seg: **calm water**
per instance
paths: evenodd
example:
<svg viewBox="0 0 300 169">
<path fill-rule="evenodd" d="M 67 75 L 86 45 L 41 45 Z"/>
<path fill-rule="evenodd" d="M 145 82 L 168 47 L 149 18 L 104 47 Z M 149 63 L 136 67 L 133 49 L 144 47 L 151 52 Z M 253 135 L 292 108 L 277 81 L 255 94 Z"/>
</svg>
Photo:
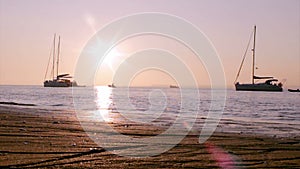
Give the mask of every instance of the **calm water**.
<svg viewBox="0 0 300 169">
<path fill-rule="evenodd" d="M 211 90 L 207 89 L 182 89 L 184 90 L 164 88 L 159 89 L 151 88 L 130 88 L 128 93 L 125 88 L 117 88 L 99 87 L 91 88 L 87 87 L 69 88 L 46 88 L 39 86 L 0 86 L 0 102 L 11 102 L 25 104 L 34 104 L 35 106 L 27 106 L 25 107 L 59 110 L 71 110 L 75 109 L 79 111 L 95 111 L 95 113 L 101 113 L 103 120 L 118 122 L 125 121 L 124 115 L 132 121 L 143 123 L 148 123 L 165 126 L 171 125 L 181 112 L 185 114 L 185 121 L 189 123 L 195 120 L 195 115 L 197 115 L 195 128 L 200 130 L 207 115 L 210 109 L 211 97 Z M 266 92 L 236 92 L 235 90 L 227 89 L 226 102 L 221 121 L 217 129 L 219 131 L 241 133 L 250 133 L 281 137 L 292 137 L 300 135 L 300 93 L 290 93 L 286 91 L 278 93 Z M 214 107 L 212 111 L 218 111 Z M 195 94 L 199 91 L 199 96 Z M 76 101 L 74 106 L 73 99 Z"/>
</svg>

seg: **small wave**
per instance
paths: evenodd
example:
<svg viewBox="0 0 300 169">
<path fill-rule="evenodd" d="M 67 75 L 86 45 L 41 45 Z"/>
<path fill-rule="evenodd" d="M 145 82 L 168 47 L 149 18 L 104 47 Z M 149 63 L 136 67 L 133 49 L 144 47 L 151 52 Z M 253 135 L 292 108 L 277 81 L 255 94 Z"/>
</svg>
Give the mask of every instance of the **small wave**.
<svg viewBox="0 0 300 169">
<path fill-rule="evenodd" d="M 55 106 L 59 107 L 60 106 L 64 106 L 64 104 L 55 104 L 50 106 Z"/>
<path fill-rule="evenodd" d="M 29 104 L 23 103 L 9 102 L 0 102 L 0 104 L 11 105 L 25 106 L 37 106 L 34 104 Z"/>
<path fill-rule="evenodd" d="M 265 108 L 267 109 L 262 109 L 262 111 L 270 111 L 275 112 L 282 111 L 286 112 L 284 111 L 293 111 L 296 109 L 288 108 Z"/>
</svg>

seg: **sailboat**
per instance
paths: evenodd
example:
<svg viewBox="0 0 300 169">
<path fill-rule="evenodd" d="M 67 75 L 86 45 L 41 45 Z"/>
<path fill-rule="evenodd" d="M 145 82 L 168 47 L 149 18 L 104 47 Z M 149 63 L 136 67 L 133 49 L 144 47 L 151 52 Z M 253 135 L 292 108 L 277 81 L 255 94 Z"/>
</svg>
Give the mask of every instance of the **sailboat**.
<svg viewBox="0 0 300 169">
<path fill-rule="evenodd" d="M 117 87 L 114 85 L 114 83 L 110 84 L 109 83 L 108 87 L 115 88 Z"/>
<path fill-rule="evenodd" d="M 180 88 L 176 85 L 172 85 L 168 86 L 171 88 Z"/>
<path fill-rule="evenodd" d="M 253 40 L 252 59 L 252 83 L 245 84 L 241 84 L 238 82 L 236 82 L 238 78 L 245 59 L 246 53 L 245 54 L 242 60 L 242 62 L 239 68 L 239 70 L 236 77 L 235 83 L 235 87 L 237 91 L 274 91 L 280 92 L 283 90 L 282 87 L 282 82 L 278 83 L 278 80 L 271 77 L 270 76 L 266 77 L 256 76 L 255 73 L 255 51 L 256 33 L 256 26 L 254 26 L 253 36 Z M 262 83 L 255 83 L 256 78 L 257 79 L 265 79 L 266 81 Z M 249 44 L 251 43 L 248 43 L 247 49 L 248 51 Z M 251 38 L 249 41 L 250 42 Z"/>
<path fill-rule="evenodd" d="M 51 73 L 52 79 L 44 81 L 44 87 L 66 87 L 77 86 L 77 85 L 76 81 L 72 81 L 69 79 L 73 78 L 68 74 L 60 74 L 58 73 L 59 67 L 60 49 L 60 37 L 59 35 L 57 47 L 57 51 L 56 52 L 55 46 L 56 48 L 56 34 L 54 34 L 53 47 L 52 56 L 50 53 L 50 56 L 44 79 L 46 79 L 48 73 L 48 69 L 50 64 L 51 57 L 52 59 L 52 68 Z M 55 60 L 56 62 L 56 76 L 55 73 Z M 57 52 L 57 57 L 56 58 L 56 54 Z"/>
</svg>

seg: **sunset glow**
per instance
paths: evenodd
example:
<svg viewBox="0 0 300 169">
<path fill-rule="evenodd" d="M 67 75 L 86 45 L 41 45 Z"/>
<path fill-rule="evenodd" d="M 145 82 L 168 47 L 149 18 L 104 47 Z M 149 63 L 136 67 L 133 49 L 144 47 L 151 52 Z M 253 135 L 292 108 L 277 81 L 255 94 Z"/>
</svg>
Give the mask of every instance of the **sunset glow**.
<svg viewBox="0 0 300 169">
<path fill-rule="evenodd" d="M 60 64 L 60 72 L 74 74 L 75 67 L 79 56 L 87 42 L 98 31 L 106 25 L 122 17 L 143 12 L 151 12 L 164 13 L 180 17 L 191 23 L 204 33 L 211 42 L 220 56 L 226 78 L 227 87 L 233 88 L 233 83 L 252 28 L 255 23 L 258 27 L 257 36 L 257 74 L 273 76 L 284 83 L 285 88 L 300 86 L 300 43 L 299 39 L 300 35 L 300 5 L 298 0 L 269 0 L 263 1 L 257 0 L 250 2 L 236 0 L 228 2 L 218 1 L 191 1 L 187 4 L 184 0 L 168 1 L 150 1 L 129 1 L 92 1 L 88 3 L 80 0 L 75 2 L 67 1 L 53 1 L 49 2 L 30 0 L 26 1 L 18 1 L 0 0 L 0 84 L 29 85 L 41 85 L 42 83 L 51 47 L 52 38 L 54 33 L 61 35 L 62 42 Z M 114 72 L 125 57 L 122 57 L 138 50 L 152 47 L 164 49 L 177 54 L 186 62 L 195 63 L 191 58 L 191 54 L 184 51 L 182 44 L 178 44 L 174 39 L 150 40 L 143 36 L 144 40 L 124 40 L 125 45 L 119 44 L 108 54 L 103 66 L 107 68 L 101 78 L 95 77 L 95 85 L 106 85 L 112 81 Z M 210 82 L 205 69 L 200 63 L 190 67 L 197 72 L 196 77 L 200 87 L 210 86 Z M 250 74 L 251 56 L 247 56 L 239 82 L 249 82 Z M 144 79 L 144 83 L 138 83 L 144 86 L 149 86 L 148 79 Z M 157 82 L 167 84 L 169 80 Z M 137 36 L 132 39 L 139 39 Z"/>
</svg>

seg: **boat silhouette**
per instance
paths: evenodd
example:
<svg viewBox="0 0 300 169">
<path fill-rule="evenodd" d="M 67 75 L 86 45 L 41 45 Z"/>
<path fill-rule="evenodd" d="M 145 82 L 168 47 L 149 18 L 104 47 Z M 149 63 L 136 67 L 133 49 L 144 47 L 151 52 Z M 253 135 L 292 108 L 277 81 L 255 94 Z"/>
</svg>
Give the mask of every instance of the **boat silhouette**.
<svg viewBox="0 0 300 169">
<path fill-rule="evenodd" d="M 284 89 L 282 89 L 282 84 L 280 81 L 278 84 L 278 80 L 273 78 L 274 77 L 266 76 L 259 76 L 255 75 L 255 55 L 256 31 L 256 26 L 254 26 L 253 36 L 253 40 L 252 59 L 252 83 L 251 83 L 242 84 L 238 82 L 237 81 L 246 56 L 246 51 L 245 54 L 243 57 L 242 62 L 239 68 L 235 81 L 235 87 L 237 91 L 267 91 L 280 92 Z M 262 83 L 254 83 L 256 82 L 254 81 L 260 79 L 266 79 L 266 81 Z M 250 43 L 248 43 L 247 50 L 248 48 Z"/>
</svg>

